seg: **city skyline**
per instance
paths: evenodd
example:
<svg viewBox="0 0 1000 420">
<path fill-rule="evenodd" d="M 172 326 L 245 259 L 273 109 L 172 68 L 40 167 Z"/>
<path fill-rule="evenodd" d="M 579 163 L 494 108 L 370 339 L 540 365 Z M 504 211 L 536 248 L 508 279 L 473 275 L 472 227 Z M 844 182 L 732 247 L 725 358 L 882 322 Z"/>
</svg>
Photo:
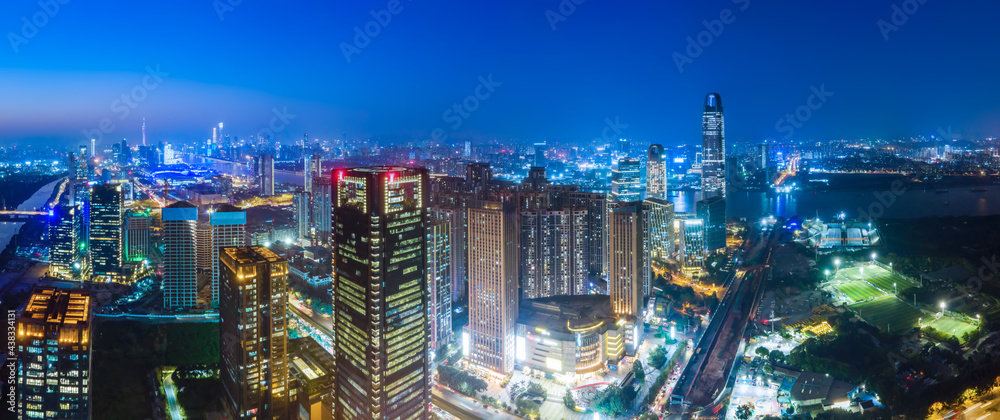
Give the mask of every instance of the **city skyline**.
<svg viewBox="0 0 1000 420">
<path fill-rule="evenodd" d="M 106 12 L 60 5 L 44 25 L 24 24 L 43 11 L 37 4 L 4 5 L 9 45 L 1 49 L 0 90 L 7 93 L 0 102 L 0 142 L 23 144 L 44 140 L 69 147 L 95 136 L 108 143 L 126 138 L 133 144 L 142 142 L 144 124 L 147 143 L 200 141 L 209 138 L 220 120 L 226 123 L 225 131 L 242 138 L 270 129 L 278 141 L 291 142 L 308 133 L 317 139 L 369 139 L 386 143 L 427 140 L 438 127 L 449 141 L 579 142 L 600 138 L 609 121 L 622 132 L 613 135 L 667 146 L 698 143 L 698 125 L 687 118 L 705 92 L 720 92 L 738 113 L 729 113 L 729 137 L 732 142 L 757 142 L 767 139 L 897 138 L 960 135 L 967 139 L 999 135 L 998 109 L 986 93 L 998 90 L 998 80 L 983 73 L 993 65 L 995 28 L 985 20 L 999 5 L 984 1 L 962 8 L 922 3 L 911 15 L 893 16 L 899 4 L 888 2 L 848 11 L 835 4 L 784 6 L 740 0 L 689 4 L 571 4 L 572 10 L 555 2 L 524 2 L 498 13 L 478 5 L 424 6 L 401 2 L 392 14 L 384 2 L 325 6 L 308 5 L 202 4 L 163 9 L 155 5 L 133 4 Z M 193 35 L 171 32 L 172 22 L 193 24 L 218 41 L 178 50 L 164 32 L 189 41 Z M 240 28 L 264 18 L 289 19 L 274 29 L 247 31 Z M 794 115 L 817 92 L 825 92 L 820 108 Z M 420 22 L 445 22 L 455 25 L 453 31 L 427 31 Z M 473 112 L 455 111 L 452 106 L 478 94 Z M 370 24 L 375 37 L 357 37 L 354 29 Z M 407 72 L 387 71 L 411 62 L 425 63 Z M 260 57 L 263 50 L 265 64 L 239 64 L 247 57 Z M 103 50 L 93 46 L 114 38 L 115 49 Z M 948 88 L 924 82 L 929 79 L 949 80 Z M 214 60 L 237 63 L 232 66 L 204 66 Z M 942 28 L 948 21 L 963 21 L 963 26 Z M 788 63 L 775 66 L 746 65 L 760 62 Z M 114 51 L 129 51 L 128 56 L 111 58 Z M 780 49 L 768 44 L 781 36 Z M 310 46 L 322 42 L 322 55 Z M 322 16 L 324 25 L 309 25 Z"/>
</svg>

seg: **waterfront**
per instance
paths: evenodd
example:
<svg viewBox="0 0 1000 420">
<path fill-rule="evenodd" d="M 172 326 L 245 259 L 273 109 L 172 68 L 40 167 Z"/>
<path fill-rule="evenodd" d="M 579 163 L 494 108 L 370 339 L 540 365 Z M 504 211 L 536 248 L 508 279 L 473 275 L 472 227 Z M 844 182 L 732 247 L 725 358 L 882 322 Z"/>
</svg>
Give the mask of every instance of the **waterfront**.
<svg viewBox="0 0 1000 420">
<path fill-rule="evenodd" d="M 56 187 L 63 178 L 60 178 L 45 185 L 40 188 L 30 197 L 17 207 L 17 210 L 36 210 L 42 208 L 47 203 Z M 0 222 L 0 244 L 6 247 L 10 242 L 12 237 L 18 233 L 24 222 Z"/>
</svg>

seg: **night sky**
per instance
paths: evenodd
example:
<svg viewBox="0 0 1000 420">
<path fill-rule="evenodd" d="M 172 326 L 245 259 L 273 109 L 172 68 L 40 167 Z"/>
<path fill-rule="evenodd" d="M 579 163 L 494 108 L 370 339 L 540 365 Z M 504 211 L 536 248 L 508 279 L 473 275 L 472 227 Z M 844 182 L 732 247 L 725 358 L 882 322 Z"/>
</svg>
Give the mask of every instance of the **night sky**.
<svg viewBox="0 0 1000 420">
<path fill-rule="evenodd" d="M 426 138 L 439 127 L 449 142 L 468 139 L 565 142 L 599 138 L 609 120 L 619 119 L 622 137 L 671 145 L 700 142 L 702 100 L 707 92 L 719 91 L 724 101 L 728 142 L 757 142 L 770 138 L 821 139 L 934 135 L 948 130 L 968 138 L 1000 134 L 998 63 L 1000 59 L 1000 2 L 985 0 L 950 2 L 938 0 L 802 1 L 725 0 L 649 1 L 562 0 L 544 0 L 489 2 L 469 1 L 342 1 L 332 2 L 220 0 L 49 2 L 59 7 L 53 15 L 33 0 L 0 3 L 0 27 L 7 41 L 0 48 L 0 143 L 7 145 L 43 140 L 66 146 L 83 142 L 105 117 L 110 124 L 103 140 L 140 141 L 140 122 L 145 116 L 149 140 L 183 142 L 211 138 L 211 126 L 223 121 L 227 132 L 242 138 L 268 127 L 277 111 L 289 121 L 274 134 L 278 141 L 298 140 L 306 131 L 313 138 L 377 139 L 384 145 Z M 776 126 L 779 119 L 808 103 L 814 88 L 834 93 L 790 134 Z M 708 44 L 679 71 L 674 61 L 703 30 L 721 16 L 728 17 L 719 36 L 700 36 Z M 475 93 L 478 85 L 489 76 L 500 85 L 478 91 L 489 96 L 454 129 L 457 114 L 444 112 Z M 893 23 L 893 5 L 916 11 L 885 38 L 878 20 Z M 379 30 L 362 49 L 354 45 L 355 27 Z M 384 27 L 371 15 L 393 4 L 396 11 Z M 142 99 L 127 105 L 120 96 L 134 94 Z M 358 48 L 346 60 L 342 45 Z M 23 18 L 45 24 L 25 28 Z"/>
</svg>

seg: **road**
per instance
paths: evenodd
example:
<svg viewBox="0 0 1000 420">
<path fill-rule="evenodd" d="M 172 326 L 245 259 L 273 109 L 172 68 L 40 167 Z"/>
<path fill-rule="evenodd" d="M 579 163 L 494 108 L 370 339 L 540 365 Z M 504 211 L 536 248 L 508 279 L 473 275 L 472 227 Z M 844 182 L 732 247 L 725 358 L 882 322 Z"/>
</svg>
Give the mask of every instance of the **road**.
<svg viewBox="0 0 1000 420">
<path fill-rule="evenodd" d="M 995 397 L 987 401 L 984 401 L 971 405 L 962 412 L 966 420 L 975 420 L 1000 419 L 1000 414 L 997 413 L 1000 411 L 1000 397 Z M 958 413 L 952 413 L 951 415 L 943 418 L 946 419 L 955 418 Z"/>
<path fill-rule="evenodd" d="M 164 376 L 163 384 L 166 396 L 168 409 L 171 419 L 176 420 L 184 420 L 177 398 L 177 391 L 172 378 L 173 370 L 169 371 L 164 371 L 165 378 Z"/>
<path fill-rule="evenodd" d="M 334 336 L 332 318 L 328 317 L 318 316 L 311 308 L 306 308 L 289 294 L 289 303 L 288 308 L 290 309 L 300 318 L 332 337 Z M 308 309 L 308 313 L 304 310 Z"/>
<path fill-rule="evenodd" d="M 483 408 L 482 404 L 472 400 L 462 395 L 454 394 L 450 390 L 436 386 L 432 386 L 431 389 L 432 404 L 463 420 L 520 420 L 520 418 L 506 413 L 502 411 L 498 413 L 496 408 L 492 407 L 489 409 Z"/>
</svg>

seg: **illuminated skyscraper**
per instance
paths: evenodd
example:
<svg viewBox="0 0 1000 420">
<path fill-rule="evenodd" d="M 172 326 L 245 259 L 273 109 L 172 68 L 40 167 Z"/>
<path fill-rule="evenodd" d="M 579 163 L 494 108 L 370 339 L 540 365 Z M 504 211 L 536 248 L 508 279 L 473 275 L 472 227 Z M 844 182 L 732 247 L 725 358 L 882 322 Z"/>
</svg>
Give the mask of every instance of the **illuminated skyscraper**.
<svg viewBox="0 0 1000 420">
<path fill-rule="evenodd" d="M 428 385 L 428 353 L 427 236 L 428 176 L 425 169 L 394 167 L 373 167 L 334 171 L 335 201 L 333 213 L 334 245 L 334 278 L 332 286 L 337 365 L 335 388 L 337 399 L 334 417 L 340 419 L 427 419 L 430 400 Z"/>
<path fill-rule="evenodd" d="M 647 159 L 647 185 L 646 198 L 666 199 L 667 187 L 667 165 L 665 159 L 665 154 L 663 146 L 658 144 L 654 144 L 649 149 Z"/>
<path fill-rule="evenodd" d="M 466 182 L 476 198 L 485 199 L 489 196 L 490 189 L 490 185 L 493 175 L 490 165 L 486 162 L 476 162 L 466 165 Z"/>
<path fill-rule="evenodd" d="M 54 277 L 73 278 L 75 272 L 79 272 L 80 266 L 81 227 L 81 217 L 79 207 L 61 205 L 53 209 L 48 228 L 50 249 L 50 268 Z"/>
<path fill-rule="evenodd" d="M 220 336 L 220 373 L 227 413 L 230 419 L 265 420 L 287 419 L 289 367 L 287 353 L 287 312 L 288 297 L 287 286 L 288 262 L 265 247 L 223 247 L 220 251 L 220 280 L 222 292 L 219 304 Z"/>
<path fill-rule="evenodd" d="M 699 268 L 704 266 L 705 252 L 705 225 L 703 220 L 698 218 L 686 218 L 680 220 L 679 229 L 679 240 L 681 261 L 684 268 Z"/>
<path fill-rule="evenodd" d="M 588 262 L 588 273 L 603 277 L 606 265 L 606 253 L 607 233 L 606 224 L 608 197 L 607 193 L 589 192 L 569 192 L 568 197 L 568 202 L 575 207 L 587 209 L 587 229 L 588 235 L 585 254 Z"/>
<path fill-rule="evenodd" d="M 469 351 L 466 355 L 473 365 L 504 375 L 513 369 L 516 321 L 518 313 L 518 247 L 517 212 L 513 205 L 490 202 L 479 202 L 468 208 L 469 324 Z"/>
<path fill-rule="evenodd" d="M 305 191 L 311 193 L 313 192 L 313 185 L 316 179 L 322 176 L 322 158 L 318 155 L 311 155 L 305 158 L 304 167 L 304 183 Z"/>
<path fill-rule="evenodd" d="M 91 418 L 90 411 L 91 329 L 91 312 L 88 292 L 83 290 L 67 290 L 50 287 L 40 287 L 34 289 L 24 310 L 17 319 L 17 333 L 10 338 L 16 342 L 17 366 L 17 410 L 19 419 L 78 419 Z"/>
<path fill-rule="evenodd" d="M 640 162 L 635 159 L 626 158 L 619 161 L 617 167 L 612 171 L 611 190 L 612 201 L 619 203 L 623 203 L 637 201 L 641 200 L 640 169 Z"/>
<path fill-rule="evenodd" d="M 588 269 L 587 252 L 587 242 L 589 238 L 588 221 L 588 211 L 584 208 L 567 207 L 563 209 L 521 211 L 520 261 L 521 265 L 520 271 L 522 292 L 525 299 L 533 299 L 559 295 L 587 294 L 586 286 Z"/>
<path fill-rule="evenodd" d="M 197 306 L 197 229 L 198 207 L 186 201 L 180 201 L 163 208 L 162 213 L 164 254 L 163 291 L 164 308 L 192 308 Z"/>
<path fill-rule="evenodd" d="M 711 93 L 706 96 L 703 118 L 702 199 L 718 196 L 725 197 L 726 193 L 726 183 L 724 166 L 725 156 L 724 124 L 723 111 L 721 97 L 718 93 Z"/>
<path fill-rule="evenodd" d="M 664 263 L 674 250 L 673 242 L 675 238 L 674 229 L 674 203 L 666 200 L 654 198 L 647 198 L 644 203 L 648 210 L 646 217 L 650 258 Z"/>
<path fill-rule="evenodd" d="M 122 275 L 124 220 L 124 198 L 121 184 L 102 184 L 94 186 L 91 193 L 90 232 L 90 246 L 91 266 L 94 280 L 101 281 L 120 281 L 124 279 Z"/>
<path fill-rule="evenodd" d="M 534 167 L 544 168 L 547 163 L 545 153 L 546 143 L 534 143 Z"/>
<path fill-rule="evenodd" d="M 452 285 L 451 278 L 451 226 L 449 222 L 441 220 L 429 221 L 427 240 L 427 252 L 428 260 L 427 267 L 428 283 L 430 335 L 430 348 L 438 352 L 452 337 L 451 306 Z"/>
<path fill-rule="evenodd" d="M 331 238 L 331 224 L 332 216 L 333 194 L 331 182 L 329 174 L 321 174 L 314 179 L 312 197 L 312 213 L 311 211 L 313 229 L 312 236 L 314 245 L 329 245 Z"/>
<path fill-rule="evenodd" d="M 152 230 L 152 218 L 146 213 L 130 212 L 126 218 L 126 225 L 127 229 L 126 240 L 126 259 L 130 261 L 141 261 L 150 257 L 150 234 Z"/>
<path fill-rule="evenodd" d="M 210 214 L 212 249 L 212 307 L 218 307 L 219 299 L 219 280 L 220 276 L 219 267 L 220 262 L 219 253 L 221 248 L 226 247 L 243 246 L 247 244 L 246 229 L 246 211 L 230 205 L 223 205 L 218 209 Z"/>
<path fill-rule="evenodd" d="M 212 226 L 207 222 L 200 222 L 197 226 L 196 240 L 197 248 L 197 266 L 198 270 L 208 273 L 212 272 L 213 265 L 212 258 L 213 254 L 212 247 Z"/>
<path fill-rule="evenodd" d="M 271 155 L 265 154 L 260 156 L 258 163 L 257 173 L 259 184 L 259 195 L 266 197 L 274 196 L 274 157 Z"/>
<path fill-rule="evenodd" d="M 466 269 L 467 245 L 466 212 L 459 209 L 435 206 L 430 208 L 429 219 L 436 221 L 442 221 L 448 224 L 451 230 L 449 234 L 450 244 L 449 248 L 451 252 L 449 260 L 451 286 L 450 289 L 452 294 L 451 298 L 452 302 L 456 301 L 468 291 Z"/>
<path fill-rule="evenodd" d="M 645 230 L 644 225 L 643 204 L 639 202 L 615 204 L 610 210 L 608 225 L 608 284 L 612 311 L 620 317 L 634 324 L 637 328 L 630 328 L 630 332 L 626 337 L 626 354 L 634 355 L 641 341 L 638 331 L 641 321 L 641 310 L 644 285 L 648 283 L 650 271 L 643 235 Z"/>
<path fill-rule="evenodd" d="M 311 196 L 310 192 L 300 191 L 293 192 L 293 218 L 295 226 L 295 235 L 299 241 L 307 241 L 311 236 Z"/>
</svg>

